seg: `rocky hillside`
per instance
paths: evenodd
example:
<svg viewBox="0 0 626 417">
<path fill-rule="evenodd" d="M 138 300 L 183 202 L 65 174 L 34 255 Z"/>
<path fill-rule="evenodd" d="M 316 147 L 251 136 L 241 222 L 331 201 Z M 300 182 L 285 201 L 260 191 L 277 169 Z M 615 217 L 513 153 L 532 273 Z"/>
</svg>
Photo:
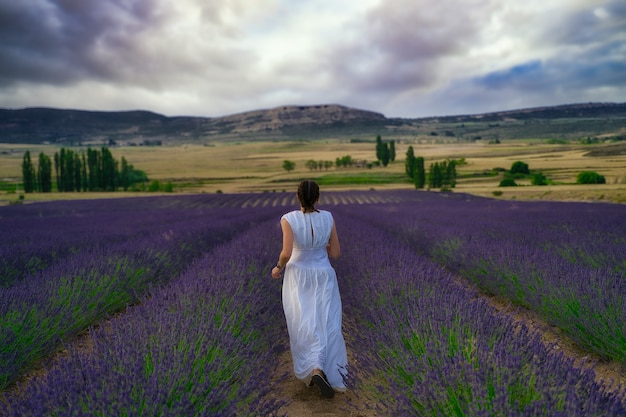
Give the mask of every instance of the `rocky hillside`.
<svg viewBox="0 0 626 417">
<path fill-rule="evenodd" d="M 338 105 L 317 105 L 315 106 L 285 106 L 267 110 L 252 111 L 211 120 L 207 125 L 215 130 L 206 132 L 210 134 L 223 133 L 248 133 L 278 131 L 300 127 L 323 127 L 359 124 L 385 123 L 387 119 L 382 114 L 363 110 L 354 109 Z"/>
<path fill-rule="evenodd" d="M 168 117 L 147 111 L 103 112 L 41 108 L 31 108 L 15 110 L 0 109 L 0 143 L 67 143 L 77 145 L 82 143 L 99 142 L 128 142 L 135 143 L 220 138 L 226 139 L 248 135 L 265 135 L 270 134 L 277 136 L 304 130 L 329 129 L 345 127 L 374 126 L 383 127 L 387 120 L 383 114 L 337 105 L 318 105 L 314 106 L 284 106 L 272 109 L 252 111 L 218 118 L 186 117 Z"/>
<path fill-rule="evenodd" d="M 43 108 L 11 109 L 0 109 L 0 143 L 57 143 L 65 145 L 96 144 L 147 144 L 266 139 L 288 140 L 340 137 L 374 139 L 376 135 L 403 137 L 432 136 L 440 135 L 459 139 L 498 138 L 547 137 L 574 138 L 597 135 L 625 134 L 626 130 L 626 103 L 587 103 L 480 114 L 409 119 L 387 118 L 382 114 L 333 104 L 302 106 L 283 106 L 271 109 L 257 110 L 216 118 L 190 117 L 170 117 L 146 111 L 105 112 Z"/>
</svg>

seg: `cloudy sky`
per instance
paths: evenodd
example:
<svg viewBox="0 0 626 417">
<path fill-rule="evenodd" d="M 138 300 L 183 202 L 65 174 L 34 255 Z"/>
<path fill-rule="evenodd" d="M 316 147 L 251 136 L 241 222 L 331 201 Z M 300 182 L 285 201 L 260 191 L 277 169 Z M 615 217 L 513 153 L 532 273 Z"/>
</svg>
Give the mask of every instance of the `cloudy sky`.
<svg viewBox="0 0 626 417">
<path fill-rule="evenodd" d="M 590 101 L 626 102 L 626 0 L 617 0 L 0 0 L 0 108 L 17 108 L 39 106 L 96 110 L 151 110 L 168 116 L 187 115 L 214 117 L 281 105 L 336 104 L 380 112 L 391 118 L 465 114 Z"/>
</svg>

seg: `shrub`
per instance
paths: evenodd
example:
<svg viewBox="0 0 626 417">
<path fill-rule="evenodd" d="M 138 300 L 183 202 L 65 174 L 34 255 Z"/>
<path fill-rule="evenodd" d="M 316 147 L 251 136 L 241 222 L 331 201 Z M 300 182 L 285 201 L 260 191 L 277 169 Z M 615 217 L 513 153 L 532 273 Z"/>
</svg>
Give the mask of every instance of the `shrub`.
<svg viewBox="0 0 626 417">
<path fill-rule="evenodd" d="M 499 187 L 504 187 L 517 186 L 514 179 L 512 178 L 505 178 L 500 182 Z"/>
<path fill-rule="evenodd" d="M 547 185 L 548 183 L 548 179 L 541 173 L 534 173 L 531 179 L 531 184 L 534 185 L 540 186 Z"/>
<path fill-rule="evenodd" d="M 150 183 L 149 188 L 149 192 L 155 192 L 160 191 L 161 186 L 159 181 L 158 180 L 154 180 Z"/>
<path fill-rule="evenodd" d="M 578 174 L 576 182 L 579 184 L 602 184 L 606 183 L 605 177 L 593 171 L 583 171 Z"/>
</svg>

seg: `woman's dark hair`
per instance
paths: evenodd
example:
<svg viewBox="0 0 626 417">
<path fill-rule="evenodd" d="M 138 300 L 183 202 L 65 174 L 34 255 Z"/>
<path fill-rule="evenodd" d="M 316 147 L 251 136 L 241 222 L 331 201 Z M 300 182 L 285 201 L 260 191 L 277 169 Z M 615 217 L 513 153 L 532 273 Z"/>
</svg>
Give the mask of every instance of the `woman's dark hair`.
<svg viewBox="0 0 626 417">
<path fill-rule="evenodd" d="M 297 196 L 301 206 L 302 206 L 303 210 L 318 211 L 315 207 L 315 203 L 318 201 L 320 193 L 318 184 L 312 180 L 302 180 L 299 185 L 297 192 Z"/>
</svg>

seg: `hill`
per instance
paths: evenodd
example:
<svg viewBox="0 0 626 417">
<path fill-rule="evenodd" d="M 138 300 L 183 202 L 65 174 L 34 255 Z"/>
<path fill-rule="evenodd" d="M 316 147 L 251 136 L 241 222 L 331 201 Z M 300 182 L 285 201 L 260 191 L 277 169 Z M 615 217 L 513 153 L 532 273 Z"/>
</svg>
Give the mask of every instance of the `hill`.
<svg viewBox="0 0 626 417">
<path fill-rule="evenodd" d="M 372 140 L 379 134 L 386 137 L 442 136 L 459 140 L 538 138 L 569 139 L 592 136 L 617 136 L 626 134 L 626 103 L 586 103 L 505 111 L 481 114 L 406 119 L 400 118 L 388 118 L 379 113 L 332 104 L 301 106 L 283 106 L 271 109 L 257 110 L 217 118 L 195 117 L 169 117 L 148 111 L 109 112 L 44 108 L 0 109 L 0 143 L 57 143 L 67 145 L 124 143 L 133 145 L 263 139 L 280 140 L 314 139 L 333 137 Z"/>
</svg>

